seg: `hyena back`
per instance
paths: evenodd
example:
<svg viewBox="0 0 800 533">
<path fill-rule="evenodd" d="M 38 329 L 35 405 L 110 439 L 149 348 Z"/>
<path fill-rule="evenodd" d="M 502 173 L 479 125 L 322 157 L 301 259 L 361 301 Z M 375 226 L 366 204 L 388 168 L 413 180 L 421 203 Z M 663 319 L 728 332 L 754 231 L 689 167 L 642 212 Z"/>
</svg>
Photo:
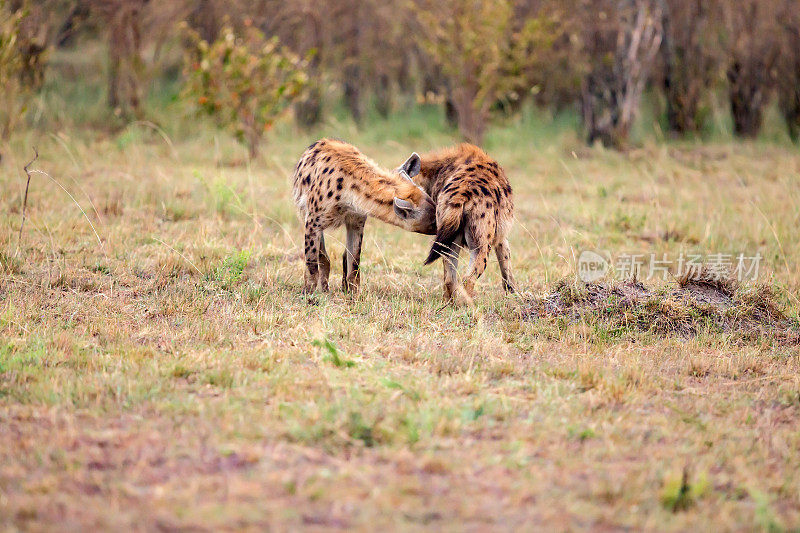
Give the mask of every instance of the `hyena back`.
<svg viewBox="0 0 800 533">
<path fill-rule="evenodd" d="M 346 225 L 346 250 L 343 256 L 343 275 L 342 286 L 344 291 L 357 290 L 360 282 L 359 266 L 364 226 L 368 216 L 373 216 L 383 221 L 413 232 L 428 234 L 435 234 L 435 206 L 429 195 L 410 179 L 419 172 L 419 156 L 415 153 L 399 168 L 392 171 L 381 168 L 352 145 L 338 140 L 322 139 L 309 146 L 302 155 L 293 175 L 293 196 L 305 229 L 304 249 L 306 266 L 304 292 L 312 292 L 317 288 L 327 292 L 330 263 L 325 247 L 323 230 Z"/>
<path fill-rule="evenodd" d="M 513 223 L 514 210 L 512 189 L 503 169 L 489 156 L 475 145 L 462 144 L 457 146 L 421 156 L 421 170 L 416 180 L 430 195 L 437 206 L 437 233 L 425 264 L 430 264 L 441 256 L 444 264 L 444 297 L 446 301 L 455 300 L 468 304 L 472 303 L 475 283 L 485 270 L 490 251 L 493 246 L 500 266 L 505 292 L 515 292 L 514 281 L 510 266 L 510 253 L 507 237 Z M 461 284 L 457 274 L 458 258 L 461 248 L 465 245 L 469 249 L 470 259 L 467 275 Z"/>
</svg>

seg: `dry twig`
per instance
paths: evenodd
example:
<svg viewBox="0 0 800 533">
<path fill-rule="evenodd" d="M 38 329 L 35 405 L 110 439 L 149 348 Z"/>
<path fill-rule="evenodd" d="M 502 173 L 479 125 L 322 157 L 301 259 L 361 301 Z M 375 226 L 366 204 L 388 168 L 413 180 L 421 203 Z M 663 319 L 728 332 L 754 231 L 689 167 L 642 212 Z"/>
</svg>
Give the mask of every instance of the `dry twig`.
<svg viewBox="0 0 800 533">
<path fill-rule="evenodd" d="M 31 178 L 31 174 L 29 170 L 30 166 L 38 159 L 39 155 L 38 151 L 35 146 L 33 149 L 35 156 L 31 161 L 24 166 L 24 170 L 27 176 L 27 179 L 24 196 L 22 210 L 21 221 L 18 238 L 17 254 L 19 253 L 21 246 L 21 242 L 26 216 L 26 212 L 28 195 Z"/>
</svg>

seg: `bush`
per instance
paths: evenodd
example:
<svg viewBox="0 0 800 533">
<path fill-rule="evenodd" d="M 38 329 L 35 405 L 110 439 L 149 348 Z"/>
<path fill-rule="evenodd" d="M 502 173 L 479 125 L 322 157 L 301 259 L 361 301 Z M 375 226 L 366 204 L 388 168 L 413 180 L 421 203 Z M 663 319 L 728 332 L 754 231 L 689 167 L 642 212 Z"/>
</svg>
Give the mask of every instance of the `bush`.
<svg viewBox="0 0 800 533">
<path fill-rule="evenodd" d="M 24 16 L 23 10 L 12 11 L 6 0 L 0 0 L 0 88 L 0 139 L 7 139 L 24 115 L 32 90 L 21 82 L 25 67 L 25 61 L 18 45 L 20 24 Z"/>
<path fill-rule="evenodd" d="M 558 30 L 554 22 L 547 19 L 531 18 L 519 28 L 515 28 L 516 18 L 513 4 L 505 0 L 416 0 L 415 11 L 420 28 L 417 37 L 430 62 L 441 74 L 456 113 L 459 131 L 465 140 L 478 144 L 482 142 L 492 107 L 496 102 L 518 97 L 523 88 L 528 86 L 529 70 L 541 54 L 550 50 Z"/>
<path fill-rule="evenodd" d="M 266 39 L 263 33 L 250 25 L 245 25 L 243 35 L 237 36 L 229 25 L 224 25 L 220 32 L 219 38 L 211 44 L 203 40 L 194 32 L 188 30 L 191 40 L 186 59 L 186 94 L 201 111 L 213 117 L 221 126 L 231 128 L 239 140 L 245 142 L 252 158 L 257 156 L 263 136 L 303 92 L 309 79 L 305 73 L 307 62 L 280 45 L 277 38 Z"/>
</svg>

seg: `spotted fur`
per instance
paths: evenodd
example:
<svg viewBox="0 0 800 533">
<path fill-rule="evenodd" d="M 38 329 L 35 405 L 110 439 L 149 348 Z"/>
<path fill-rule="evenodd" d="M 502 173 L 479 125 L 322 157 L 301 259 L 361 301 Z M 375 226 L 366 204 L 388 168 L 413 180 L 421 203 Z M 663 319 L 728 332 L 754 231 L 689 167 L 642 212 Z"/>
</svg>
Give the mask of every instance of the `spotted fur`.
<svg viewBox="0 0 800 533">
<path fill-rule="evenodd" d="M 435 206 L 427 193 L 410 180 L 419 170 L 419 157 L 415 153 L 399 168 L 392 171 L 381 168 L 352 145 L 338 140 L 322 139 L 309 146 L 302 155 L 293 175 L 293 196 L 305 229 L 304 249 L 306 266 L 304 292 L 312 292 L 317 288 L 327 292 L 331 264 L 324 245 L 324 230 L 345 225 L 347 230 L 346 250 L 343 256 L 343 291 L 357 290 L 360 281 L 359 266 L 364 227 L 367 217 L 371 216 L 410 231 L 427 234 L 435 234 Z"/>
<path fill-rule="evenodd" d="M 503 169 L 489 156 L 478 147 L 470 144 L 461 145 L 423 155 L 421 159 L 421 169 L 416 181 L 430 194 L 437 207 L 437 233 L 425 264 L 430 264 L 441 256 L 444 264 L 444 296 L 447 301 L 454 299 L 470 304 L 474 295 L 474 285 L 486 268 L 490 249 L 494 247 L 501 271 L 504 289 L 508 292 L 514 292 L 514 283 L 510 265 L 510 254 L 507 238 L 514 217 L 513 192 Z M 471 254 L 468 272 L 462 283 L 458 280 L 457 267 L 460 250 L 465 244 Z"/>
</svg>

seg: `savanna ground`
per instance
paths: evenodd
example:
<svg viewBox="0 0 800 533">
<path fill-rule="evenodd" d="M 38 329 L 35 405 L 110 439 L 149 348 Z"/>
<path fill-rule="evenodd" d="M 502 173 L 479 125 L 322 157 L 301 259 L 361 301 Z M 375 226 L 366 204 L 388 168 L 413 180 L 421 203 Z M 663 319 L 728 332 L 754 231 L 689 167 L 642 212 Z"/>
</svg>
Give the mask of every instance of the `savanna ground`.
<svg viewBox="0 0 800 533">
<path fill-rule="evenodd" d="M 37 104 L 59 118 L 62 128 L 19 131 L 3 149 L 0 173 L 0 525 L 3 529 L 216 529 L 220 528 L 505 529 L 543 527 L 558 529 L 798 529 L 800 521 L 800 349 L 766 334 L 745 338 L 711 328 L 691 336 L 530 314 L 531 302 L 575 274 L 575 258 L 582 249 L 651 253 L 761 252 L 760 283 L 773 289 L 783 313 L 796 325 L 800 287 L 800 152 L 784 141 L 645 142 L 624 154 L 583 147 L 569 119 L 553 121 L 531 114 L 493 128 L 485 145 L 507 170 L 515 191 L 518 218 L 510 243 L 520 294 L 504 296 L 494 260 L 481 281 L 475 310 L 442 306 L 440 266 L 421 266 L 430 240 L 372 221 L 366 226 L 361 293 L 349 298 L 339 290 L 340 261 L 334 260 L 330 295 L 302 296 L 302 234 L 291 200 L 289 177 L 303 147 L 324 134 L 346 138 L 385 166 L 396 166 L 409 154 L 454 142 L 437 112 L 426 109 L 357 127 L 332 117 L 315 132 L 303 133 L 286 126 L 272 133 L 263 159 L 248 165 L 243 148 L 202 123 L 181 117 L 158 132 L 145 123 L 110 132 L 91 116 L 74 119 L 97 127 L 70 125 L 68 89 L 47 92 Z M 41 154 L 32 178 L 21 248 L 17 242 L 27 163 L 35 145 Z M 330 257 L 341 257 L 343 230 L 326 235 Z"/>
</svg>

